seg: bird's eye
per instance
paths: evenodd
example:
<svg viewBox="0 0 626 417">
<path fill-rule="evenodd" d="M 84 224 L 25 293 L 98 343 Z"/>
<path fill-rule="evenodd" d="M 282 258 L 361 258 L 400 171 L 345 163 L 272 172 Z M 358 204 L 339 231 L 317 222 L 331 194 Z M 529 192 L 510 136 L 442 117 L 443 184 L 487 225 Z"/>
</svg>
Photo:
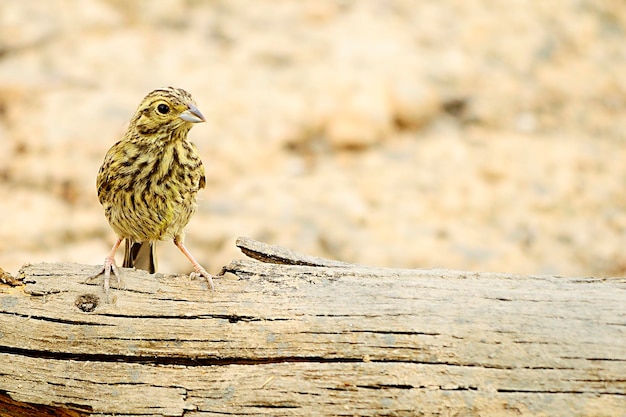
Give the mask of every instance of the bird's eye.
<svg viewBox="0 0 626 417">
<path fill-rule="evenodd" d="M 157 106 L 157 111 L 162 114 L 166 114 L 169 113 L 170 109 L 171 108 L 167 105 L 162 103 Z"/>
</svg>

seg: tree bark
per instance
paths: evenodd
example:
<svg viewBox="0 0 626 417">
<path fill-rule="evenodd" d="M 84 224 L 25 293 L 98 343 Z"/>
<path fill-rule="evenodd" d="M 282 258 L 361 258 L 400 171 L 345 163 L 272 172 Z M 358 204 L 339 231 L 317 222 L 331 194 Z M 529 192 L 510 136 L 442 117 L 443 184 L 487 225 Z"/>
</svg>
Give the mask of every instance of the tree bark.
<svg viewBox="0 0 626 417">
<path fill-rule="evenodd" d="M 20 272 L 21 285 L 0 283 L 0 416 L 161 415 L 173 416 L 230 415 L 290 415 L 591 416 L 626 416 L 626 278 L 575 278 L 452 271 L 372 268 L 302 255 L 240 237 L 237 244 L 251 259 L 236 260 L 225 266 L 212 294 L 200 280 L 121 268 L 124 289 L 112 289 L 112 303 L 105 303 L 100 282 L 83 283 L 98 266 L 54 263 L 26 265 Z"/>
</svg>

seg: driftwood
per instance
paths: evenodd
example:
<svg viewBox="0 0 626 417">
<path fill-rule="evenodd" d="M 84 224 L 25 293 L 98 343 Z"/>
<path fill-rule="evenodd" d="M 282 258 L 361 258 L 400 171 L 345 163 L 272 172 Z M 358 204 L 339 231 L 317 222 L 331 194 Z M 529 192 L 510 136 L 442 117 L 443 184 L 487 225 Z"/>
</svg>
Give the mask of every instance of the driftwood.
<svg viewBox="0 0 626 417">
<path fill-rule="evenodd" d="M 184 276 L 150 275 L 141 271 L 121 269 L 125 290 L 112 289 L 114 302 L 106 304 L 99 283 L 84 284 L 85 278 L 96 271 L 97 266 L 69 264 L 37 264 L 25 266 L 18 277 L 23 284 L 0 283 L 0 416 L 158 415 L 177 416 L 224 415 L 337 415 L 542 416 L 626 416 L 626 279 L 536 277 L 438 270 L 410 270 L 371 268 L 305 256 L 242 238 L 237 243 L 252 260 L 237 260 L 224 267 L 224 276 L 216 281 L 216 292 L 206 291 L 202 283 Z"/>
</svg>

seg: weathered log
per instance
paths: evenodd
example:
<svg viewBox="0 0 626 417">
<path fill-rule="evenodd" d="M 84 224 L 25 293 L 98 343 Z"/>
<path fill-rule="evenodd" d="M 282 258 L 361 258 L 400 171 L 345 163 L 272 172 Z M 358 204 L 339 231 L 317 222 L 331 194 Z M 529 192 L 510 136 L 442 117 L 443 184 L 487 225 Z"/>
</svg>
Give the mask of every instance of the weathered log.
<svg viewBox="0 0 626 417">
<path fill-rule="evenodd" d="M 179 416 L 222 415 L 269 415 L 614 416 L 626 415 L 626 279 L 538 277 L 442 270 L 406 270 L 358 266 L 302 255 L 242 238 L 237 241 L 244 252 L 258 260 L 235 260 L 225 267 L 213 293 L 186 276 L 150 275 L 142 271 L 122 269 L 124 289 L 112 289 L 114 302 L 106 304 L 99 283 L 83 283 L 98 266 L 67 264 L 33 264 L 21 269 L 22 286 L 0 285 L 0 416 L 158 415 Z"/>
</svg>

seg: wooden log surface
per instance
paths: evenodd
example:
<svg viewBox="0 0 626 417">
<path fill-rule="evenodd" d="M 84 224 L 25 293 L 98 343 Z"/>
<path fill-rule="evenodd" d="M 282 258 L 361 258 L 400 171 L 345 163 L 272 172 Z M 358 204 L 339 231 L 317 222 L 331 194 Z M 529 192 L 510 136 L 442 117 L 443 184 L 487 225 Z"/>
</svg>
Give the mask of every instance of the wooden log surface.
<svg viewBox="0 0 626 417">
<path fill-rule="evenodd" d="M 253 259 L 235 260 L 225 267 L 213 293 L 199 280 L 122 268 L 124 290 L 113 289 L 113 303 L 105 303 L 99 282 L 83 283 L 98 266 L 56 263 L 27 265 L 20 271 L 21 285 L 0 283 L 0 416 L 35 415 L 75 416 L 84 415 L 153 416 L 262 415 L 612 416 L 626 416 L 626 278 L 577 278 L 477 273 L 443 270 L 409 270 L 365 267 L 301 255 L 241 237 L 237 243 Z"/>
</svg>

